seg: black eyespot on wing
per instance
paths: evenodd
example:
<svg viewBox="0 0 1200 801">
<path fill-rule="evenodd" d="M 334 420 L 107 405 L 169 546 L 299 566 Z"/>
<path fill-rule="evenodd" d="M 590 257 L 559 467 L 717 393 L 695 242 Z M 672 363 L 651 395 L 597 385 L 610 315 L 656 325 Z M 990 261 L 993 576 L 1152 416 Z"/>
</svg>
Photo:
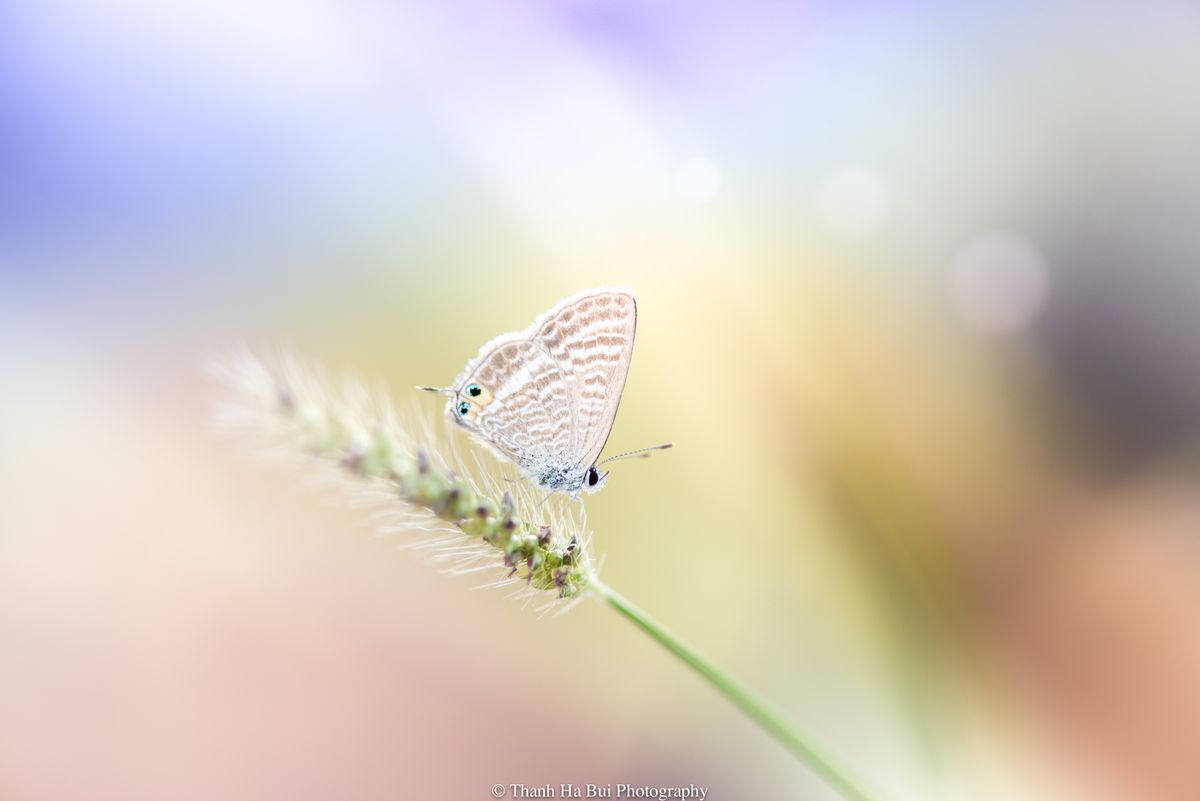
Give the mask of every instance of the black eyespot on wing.
<svg viewBox="0 0 1200 801">
<path fill-rule="evenodd" d="M 458 404 L 457 408 L 457 412 L 460 417 L 465 417 L 469 412 L 471 408 L 471 403 L 463 401 Z"/>
<path fill-rule="evenodd" d="M 482 394 L 482 389 L 477 383 L 472 383 L 466 387 L 466 393 L 472 397 L 477 397 Z"/>
</svg>

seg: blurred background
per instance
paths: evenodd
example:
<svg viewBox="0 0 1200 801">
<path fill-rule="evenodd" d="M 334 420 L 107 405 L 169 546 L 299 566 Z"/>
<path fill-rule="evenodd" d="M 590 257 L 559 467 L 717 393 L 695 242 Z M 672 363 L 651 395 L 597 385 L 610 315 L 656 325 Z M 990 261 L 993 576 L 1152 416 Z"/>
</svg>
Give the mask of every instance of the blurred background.
<svg viewBox="0 0 1200 801">
<path fill-rule="evenodd" d="M 611 450 L 675 440 L 674 452 L 622 465 L 586 507 L 607 580 L 788 712 L 893 799 L 1089 799 L 1191 801 L 1200 797 L 1200 499 L 1194 434 L 1200 411 L 1200 9 L 1192 2 L 637 3 L 627 0 L 460 3 L 16 0 L 0 7 L 0 798 L 18 800 L 487 798 L 492 783 L 620 782 L 709 787 L 709 799 L 833 799 L 832 791 L 642 635 L 596 602 L 547 619 L 372 537 L 363 517 L 289 473 L 264 469 L 214 433 L 205 358 L 239 343 L 292 347 L 337 371 L 385 380 L 403 402 L 415 383 L 446 383 L 491 336 L 522 327 L 564 295 L 597 284 L 630 284 L 640 293 L 639 342 Z"/>
</svg>

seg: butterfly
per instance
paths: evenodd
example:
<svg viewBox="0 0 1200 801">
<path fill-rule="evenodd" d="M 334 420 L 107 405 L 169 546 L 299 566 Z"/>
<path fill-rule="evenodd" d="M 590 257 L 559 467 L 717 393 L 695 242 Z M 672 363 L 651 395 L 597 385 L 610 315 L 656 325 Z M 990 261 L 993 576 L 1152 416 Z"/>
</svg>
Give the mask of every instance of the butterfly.
<svg viewBox="0 0 1200 801">
<path fill-rule="evenodd" d="M 637 323 L 637 299 L 632 289 L 605 287 L 583 291 L 562 300 L 522 331 L 504 334 L 485 344 L 448 388 L 418 387 L 448 395 L 447 413 L 452 421 L 515 465 L 550 493 L 562 491 L 577 500 L 582 492 L 595 492 L 603 487 L 609 474 L 598 469 L 604 462 L 672 447 L 671 443 L 630 452 L 597 462 L 613 427 L 631 362 Z"/>
</svg>

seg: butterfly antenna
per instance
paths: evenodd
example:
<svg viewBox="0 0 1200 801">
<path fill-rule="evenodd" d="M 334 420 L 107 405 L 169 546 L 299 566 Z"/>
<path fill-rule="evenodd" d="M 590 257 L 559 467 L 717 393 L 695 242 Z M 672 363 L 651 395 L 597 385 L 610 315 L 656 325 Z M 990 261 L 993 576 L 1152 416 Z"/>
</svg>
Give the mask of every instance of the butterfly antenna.
<svg viewBox="0 0 1200 801">
<path fill-rule="evenodd" d="M 672 441 L 664 444 L 643 448 L 622 453 L 605 459 L 597 464 L 603 464 L 627 458 L 637 457 L 638 458 L 648 458 L 652 452 L 669 449 L 675 445 Z"/>
</svg>

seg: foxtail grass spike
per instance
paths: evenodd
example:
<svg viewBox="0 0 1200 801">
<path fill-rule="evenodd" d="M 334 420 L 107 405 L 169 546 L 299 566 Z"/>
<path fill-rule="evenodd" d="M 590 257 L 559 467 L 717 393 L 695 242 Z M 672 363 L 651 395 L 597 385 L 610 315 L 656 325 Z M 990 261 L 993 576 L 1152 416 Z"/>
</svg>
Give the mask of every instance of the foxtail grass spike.
<svg viewBox="0 0 1200 801">
<path fill-rule="evenodd" d="M 389 494 L 400 501 L 394 528 L 411 521 L 413 529 L 435 534 L 428 544 L 447 554 L 452 547 L 457 562 L 473 569 L 491 553 L 498 572 L 533 589 L 561 599 L 575 598 L 587 588 L 592 565 L 578 553 L 584 532 L 565 503 L 550 504 L 532 495 L 527 484 L 501 490 L 492 475 L 458 458 L 445 425 L 414 412 L 405 426 L 386 396 L 372 396 L 360 384 L 335 385 L 320 372 L 287 355 L 268 361 L 243 350 L 214 364 L 214 371 L 228 393 L 219 407 L 219 422 L 227 429 L 280 452 L 303 453 L 331 467 L 361 489 Z M 529 510 L 537 519 L 522 517 L 518 510 Z M 457 541 L 444 542 L 446 534 L 457 535 Z M 463 549 L 465 543 L 479 547 Z"/>
</svg>

